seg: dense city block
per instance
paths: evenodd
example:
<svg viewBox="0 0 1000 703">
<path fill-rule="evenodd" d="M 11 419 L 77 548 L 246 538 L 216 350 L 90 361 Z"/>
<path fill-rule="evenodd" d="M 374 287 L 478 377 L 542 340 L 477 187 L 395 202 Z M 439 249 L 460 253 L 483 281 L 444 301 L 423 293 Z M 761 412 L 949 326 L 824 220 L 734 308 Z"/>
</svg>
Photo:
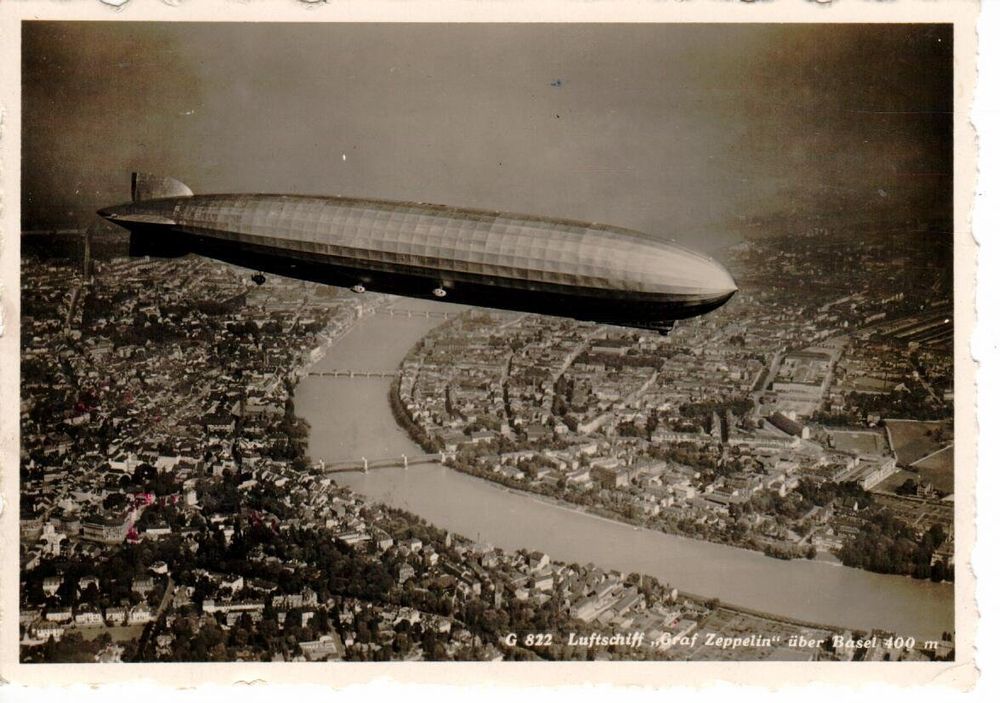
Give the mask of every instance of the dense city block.
<svg viewBox="0 0 1000 703">
<path fill-rule="evenodd" d="M 23 662 L 98 661 L 632 659 L 942 659 L 951 656 L 950 632 L 932 642 L 914 641 L 906 633 L 858 632 L 752 612 L 683 592 L 650 576 L 558 561 L 543 552 L 506 550 L 437 528 L 419 517 L 352 494 L 305 451 L 310 428 L 296 413 L 292 395 L 298 381 L 331 344 L 388 300 L 274 277 L 257 287 L 245 271 L 192 257 L 169 260 L 104 257 L 85 272 L 69 260 L 27 256 L 22 267 L 21 445 L 21 654 Z M 754 238 L 728 252 L 742 292 L 721 311 L 680 325 L 668 336 L 539 316 L 469 310 L 444 322 L 414 348 L 394 376 L 388 401 L 401 426 L 448 467 L 628 523 L 748 548 L 782 559 L 812 559 L 937 581 L 954 578 L 951 279 L 905 247 L 906 237 L 871 236 L 849 241 L 816 231 L 759 244 Z"/>
</svg>

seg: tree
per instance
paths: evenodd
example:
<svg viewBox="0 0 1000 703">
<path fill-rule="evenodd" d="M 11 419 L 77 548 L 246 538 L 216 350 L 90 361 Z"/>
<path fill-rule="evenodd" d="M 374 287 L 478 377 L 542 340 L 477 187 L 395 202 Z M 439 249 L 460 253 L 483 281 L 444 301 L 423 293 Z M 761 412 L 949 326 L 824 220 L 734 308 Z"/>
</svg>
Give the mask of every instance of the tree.
<svg viewBox="0 0 1000 703">
<path fill-rule="evenodd" d="M 406 656 L 412 648 L 412 642 L 407 632 L 397 632 L 393 644 L 393 650 L 398 654 L 402 656 Z"/>
<path fill-rule="evenodd" d="M 156 478 L 156 469 L 148 463 L 140 463 L 133 472 L 133 483 L 139 485 L 144 485 L 146 482 L 151 481 Z"/>
<path fill-rule="evenodd" d="M 128 501 L 128 497 L 123 493 L 111 493 L 106 496 L 102 502 L 102 507 L 107 511 L 118 510 L 125 507 Z"/>
<path fill-rule="evenodd" d="M 371 642 L 371 632 L 366 622 L 362 620 L 357 623 L 356 631 L 357 633 L 357 641 L 362 644 L 367 644 Z"/>
<path fill-rule="evenodd" d="M 913 478 L 907 478 L 902 484 L 895 489 L 896 495 L 915 495 L 917 492 L 918 486 Z"/>
</svg>

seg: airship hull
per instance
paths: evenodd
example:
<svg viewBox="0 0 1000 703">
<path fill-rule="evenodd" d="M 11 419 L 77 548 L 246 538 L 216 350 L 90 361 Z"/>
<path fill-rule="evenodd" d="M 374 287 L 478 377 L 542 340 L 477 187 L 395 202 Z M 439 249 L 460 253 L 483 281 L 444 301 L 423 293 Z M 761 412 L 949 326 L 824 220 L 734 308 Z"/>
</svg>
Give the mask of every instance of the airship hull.
<svg viewBox="0 0 1000 703">
<path fill-rule="evenodd" d="M 152 248 L 138 243 L 131 250 L 132 255 L 179 256 L 192 253 L 262 272 L 350 289 L 362 288 L 364 292 L 374 292 L 481 307 L 527 312 L 631 327 L 668 331 L 676 320 L 690 318 L 709 312 L 725 303 L 734 293 L 729 292 L 713 297 L 697 295 L 684 298 L 677 296 L 666 302 L 662 297 L 634 292 L 624 295 L 618 291 L 554 285 L 516 285 L 515 281 L 481 280 L 445 280 L 433 273 L 400 270 L 378 270 L 346 261 L 291 255 L 284 249 L 242 243 L 235 245 L 221 239 L 190 234 L 184 240 L 173 240 L 169 245 Z"/>
<path fill-rule="evenodd" d="M 257 270 L 341 287 L 487 307 L 522 311 L 664 331 L 676 320 L 700 315 L 724 304 L 737 289 L 727 271 L 708 257 L 630 230 L 580 222 L 422 204 L 329 197 L 265 195 L 184 195 L 140 201 L 100 211 L 101 216 L 132 230 L 132 253 L 175 257 L 190 252 Z"/>
</svg>

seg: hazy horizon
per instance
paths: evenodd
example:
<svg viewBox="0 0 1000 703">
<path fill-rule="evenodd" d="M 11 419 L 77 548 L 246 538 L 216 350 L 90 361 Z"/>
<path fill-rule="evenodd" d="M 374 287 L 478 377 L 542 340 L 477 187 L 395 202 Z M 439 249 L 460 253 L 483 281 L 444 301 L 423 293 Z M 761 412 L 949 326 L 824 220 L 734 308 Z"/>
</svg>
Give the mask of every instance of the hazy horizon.
<svg viewBox="0 0 1000 703">
<path fill-rule="evenodd" d="M 96 208 L 128 200 L 129 171 L 142 170 L 177 177 L 197 192 L 278 192 L 332 194 L 432 202 L 607 222 L 709 249 L 737 240 L 746 222 L 949 222 L 951 208 L 952 34 L 944 25 L 529 25 L 73 23 L 27 22 L 23 31 L 23 127 L 22 224 L 27 228 L 91 220 Z"/>
</svg>

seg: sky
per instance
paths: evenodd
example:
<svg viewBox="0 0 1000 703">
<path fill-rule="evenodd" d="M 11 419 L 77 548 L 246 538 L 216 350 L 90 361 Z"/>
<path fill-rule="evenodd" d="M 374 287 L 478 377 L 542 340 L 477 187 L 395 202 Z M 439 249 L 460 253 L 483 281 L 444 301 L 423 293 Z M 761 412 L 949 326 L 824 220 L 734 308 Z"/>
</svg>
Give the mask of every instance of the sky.
<svg viewBox="0 0 1000 703">
<path fill-rule="evenodd" d="M 23 32 L 22 223 L 27 228 L 85 222 L 100 207 L 128 200 L 132 169 L 174 176 L 198 192 L 283 192 L 410 200 L 594 221 L 628 227 L 710 250 L 738 241 L 755 224 L 777 229 L 833 222 L 836 226 L 922 221 L 951 222 L 952 31 L 941 25 L 635 25 L 215 24 L 94 22 L 90 23 L 25 23 Z"/>
</svg>

